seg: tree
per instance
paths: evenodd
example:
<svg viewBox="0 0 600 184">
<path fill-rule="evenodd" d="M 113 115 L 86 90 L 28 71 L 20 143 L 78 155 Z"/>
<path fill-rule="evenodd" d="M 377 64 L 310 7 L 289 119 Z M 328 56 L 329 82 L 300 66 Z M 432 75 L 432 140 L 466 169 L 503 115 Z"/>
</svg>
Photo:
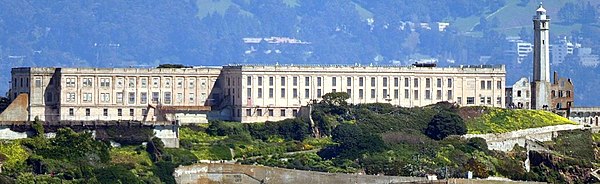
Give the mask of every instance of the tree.
<svg viewBox="0 0 600 184">
<path fill-rule="evenodd" d="M 364 131 L 358 126 L 353 124 L 340 124 L 333 130 L 332 134 L 332 138 L 334 142 L 339 143 L 338 150 L 339 148 L 339 156 L 343 158 L 357 158 L 362 154 L 368 152 L 378 152 L 384 150 L 385 147 L 382 139 L 379 135 Z"/>
<path fill-rule="evenodd" d="M 440 140 L 445 138 L 450 135 L 462 135 L 467 133 L 466 125 L 460 116 L 454 112 L 446 111 L 442 111 L 435 115 L 430 122 L 427 127 L 426 132 L 427 136 L 433 139 Z"/>
</svg>

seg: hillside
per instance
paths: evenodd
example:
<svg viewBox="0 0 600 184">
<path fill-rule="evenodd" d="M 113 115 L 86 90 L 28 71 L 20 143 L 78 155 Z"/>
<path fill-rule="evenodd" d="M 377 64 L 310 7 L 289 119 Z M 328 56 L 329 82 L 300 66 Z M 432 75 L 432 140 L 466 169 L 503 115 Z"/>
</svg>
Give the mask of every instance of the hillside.
<svg viewBox="0 0 600 184">
<path fill-rule="evenodd" d="M 10 81 L 8 68 L 24 66 L 93 67 L 151 67 L 167 63 L 176 63 L 188 65 L 261 64 L 362 64 L 367 65 L 412 64 L 414 59 L 437 59 L 440 66 L 468 64 L 507 64 L 507 85 L 511 84 L 522 76 L 530 76 L 530 62 L 516 63 L 514 58 L 506 55 L 506 51 L 515 48 L 505 40 L 506 36 L 523 36 L 526 41 L 531 37 L 531 18 L 537 2 L 525 0 L 482 0 L 475 3 L 469 0 L 426 0 L 422 1 L 400 0 L 373 1 L 365 0 L 342 1 L 284 0 L 249 1 L 245 0 L 203 0 L 181 1 L 157 4 L 150 2 L 126 3 L 114 0 L 81 2 L 75 1 L 20 1 L 0 0 L 0 59 L 0 82 Z M 595 52 L 600 51 L 600 30 L 596 20 L 582 19 L 583 13 L 574 8 L 573 15 L 558 16 L 559 12 L 569 3 L 586 8 L 588 0 L 546 0 L 545 5 L 553 19 L 551 35 L 553 39 L 562 34 L 566 34 L 587 47 L 592 47 Z M 567 64 L 552 68 L 573 78 L 580 94 L 576 94 L 576 104 L 591 105 L 598 103 L 599 98 L 592 92 L 598 90 L 598 81 L 586 80 L 600 78 L 599 68 L 590 68 Z M 280 37 L 300 40 L 311 44 L 264 43 L 255 44 L 244 43 L 243 38 L 265 38 Z M 443 33 L 436 29 L 436 22 L 449 22 L 450 26 Z M 589 1 L 594 13 L 599 2 Z M 0 85 L 0 91 L 7 91 L 8 85 Z M 483 56 L 491 56 L 489 61 L 479 60 Z M 560 17 L 574 17 L 564 22 Z"/>
</svg>

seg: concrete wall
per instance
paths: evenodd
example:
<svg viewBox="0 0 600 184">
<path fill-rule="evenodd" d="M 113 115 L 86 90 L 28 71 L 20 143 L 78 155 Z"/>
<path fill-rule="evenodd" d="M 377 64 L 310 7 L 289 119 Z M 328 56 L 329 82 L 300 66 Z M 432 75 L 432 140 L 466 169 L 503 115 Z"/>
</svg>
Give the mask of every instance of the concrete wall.
<svg viewBox="0 0 600 184">
<path fill-rule="evenodd" d="M 165 146 L 165 147 L 170 148 L 179 148 L 178 129 L 179 127 L 176 125 L 167 125 L 163 126 L 154 126 L 154 128 L 153 132 L 154 132 L 156 137 L 161 139 Z"/>
<path fill-rule="evenodd" d="M 546 141 L 550 141 L 559 134 L 556 133 L 559 131 L 582 129 L 585 127 L 582 125 L 558 125 L 556 126 L 550 126 L 537 128 L 533 128 L 520 130 L 499 134 L 467 134 L 462 137 L 469 138 L 478 137 L 486 139 L 488 145 L 488 149 L 493 150 L 508 151 L 512 150 L 515 144 L 524 147 L 527 140 L 534 140 L 543 142 Z"/>
<path fill-rule="evenodd" d="M 174 175 L 176 182 L 180 184 L 199 183 L 292 183 L 315 184 L 344 183 L 397 183 L 408 182 L 427 181 L 426 177 L 409 177 L 387 176 L 362 175 L 352 174 L 330 173 L 307 171 L 295 170 L 260 166 L 231 164 L 198 164 L 190 166 L 183 166 L 179 167 L 175 170 Z"/>
<path fill-rule="evenodd" d="M 14 121 L 23 122 L 28 121 L 28 117 L 29 113 L 27 109 L 28 109 L 29 99 L 29 95 L 25 93 L 22 93 L 17 96 L 11 103 L 0 115 L 0 121 Z"/>
</svg>

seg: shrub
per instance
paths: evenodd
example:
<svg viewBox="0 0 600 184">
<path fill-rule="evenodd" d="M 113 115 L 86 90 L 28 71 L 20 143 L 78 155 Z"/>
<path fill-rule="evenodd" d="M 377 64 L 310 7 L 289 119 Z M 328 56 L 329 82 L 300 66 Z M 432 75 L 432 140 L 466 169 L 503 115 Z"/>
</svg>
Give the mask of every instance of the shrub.
<svg viewBox="0 0 600 184">
<path fill-rule="evenodd" d="M 426 128 L 426 133 L 429 137 L 433 139 L 440 140 L 450 135 L 462 135 L 467 133 L 467 129 L 465 124 L 460 116 L 456 113 L 448 111 L 442 111 L 435 115 L 428 125 L 427 130 Z"/>
<path fill-rule="evenodd" d="M 118 165 L 114 165 L 114 166 L 99 168 L 94 171 L 97 181 L 102 184 L 124 183 L 136 184 L 137 183 L 141 184 L 143 182 L 137 178 L 132 172 L 123 167 Z"/>
</svg>

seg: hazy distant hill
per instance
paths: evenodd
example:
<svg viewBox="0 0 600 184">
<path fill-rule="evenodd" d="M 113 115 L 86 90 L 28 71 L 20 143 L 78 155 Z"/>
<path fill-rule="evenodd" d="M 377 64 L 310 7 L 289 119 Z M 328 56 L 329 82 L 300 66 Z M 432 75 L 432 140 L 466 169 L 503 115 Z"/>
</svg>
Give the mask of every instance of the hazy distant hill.
<svg viewBox="0 0 600 184">
<path fill-rule="evenodd" d="M 0 0 L 0 82 L 9 82 L 9 68 L 17 66 L 114 67 L 149 67 L 164 63 L 179 63 L 189 65 L 218 65 L 234 63 L 282 64 L 286 63 L 331 64 L 408 64 L 412 59 L 437 58 L 442 65 L 455 64 L 480 64 L 480 56 L 492 56 L 488 64 L 506 64 L 508 69 L 508 81 L 512 84 L 518 77 L 530 75 L 529 63 L 519 65 L 502 55 L 511 46 L 503 40 L 508 35 L 531 34 L 531 21 L 537 2 L 525 0 L 480 0 L 475 3 L 471 0 L 392 0 L 380 1 L 362 0 L 340 1 L 302 0 L 218 0 L 144 1 L 128 2 L 113 0 L 91 1 L 22 1 Z M 582 38 L 598 52 L 600 44 L 593 44 L 600 40 L 600 29 L 596 23 L 581 22 L 580 14 L 558 16 L 559 11 L 569 2 L 585 8 L 587 0 L 548 0 L 543 2 L 553 19 L 553 35 L 568 33 Z M 554 68 L 572 76 L 579 91 L 592 90 L 578 96 L 576 103 L 599 104 L 591 91 L 600 90 L 600 81 L 583 79 L 600 78 L 597 69 L 558 66 Z M 311 44 L 272 44 L 264 42 L 256 44 L 244 43 L 243 39 L 248 37 L 264 38 L 283 37 L 305 41 Z M 443 32 L 438 32 L 436 22 L 447 22 L 451 25 Z M 580 72 L 569 72 L 569 68 L 573 71 L 587 71 L 586 78 L 579 79 Z M 565 23 L 560 17 L 572 17 L 576 22 Z M 595 10 L 600 2 L 590 1 Z M 420 23 L 427 23 L 432 29 L 425 29 Z M 0 91 L 5 91 L 7 87 L 4 83 Z"/>
</svg>

